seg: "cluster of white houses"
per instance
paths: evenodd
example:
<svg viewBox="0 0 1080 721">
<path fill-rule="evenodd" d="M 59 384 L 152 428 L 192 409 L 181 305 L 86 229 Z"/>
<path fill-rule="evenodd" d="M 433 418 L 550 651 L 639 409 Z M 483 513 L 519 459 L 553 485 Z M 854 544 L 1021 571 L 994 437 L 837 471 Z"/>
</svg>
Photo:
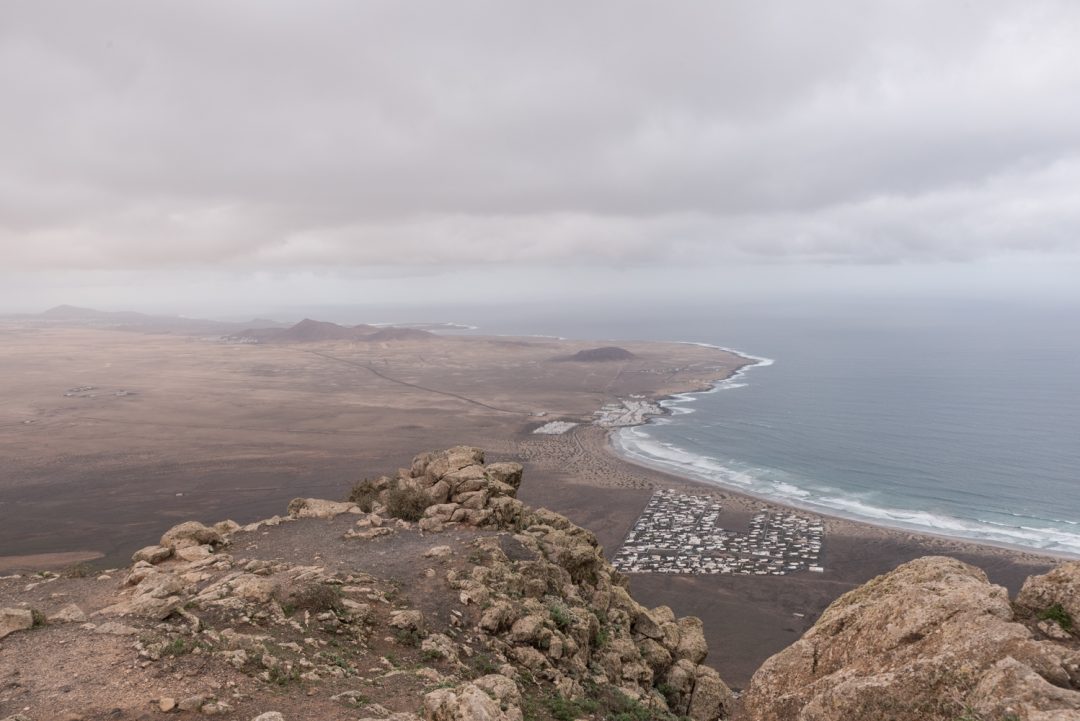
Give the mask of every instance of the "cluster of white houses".
<svg viewBox="0 0 1080 721">
<path fill-rule="evenodd" d="M 636 573 L 783 575 L 800 571 L 823 572 L 820 562 L 824 530 L 822 521 L 788 511 L 779 512 L 761 511 L 753 516 L 747 533 L 726 530 L 717 525 L 722 505 L 714 498 L 661 490 L 654 494 L 613 560 L 613 565 L 622 572 Z"/>
</svg>

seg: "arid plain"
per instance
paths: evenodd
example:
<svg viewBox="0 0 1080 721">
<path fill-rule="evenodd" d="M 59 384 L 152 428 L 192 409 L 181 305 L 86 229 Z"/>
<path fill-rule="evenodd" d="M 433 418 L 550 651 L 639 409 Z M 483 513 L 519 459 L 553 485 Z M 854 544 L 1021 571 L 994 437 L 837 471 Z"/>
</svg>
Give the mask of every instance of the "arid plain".
<svg viewBox="0 0 1080 721">
<path fill-rule="evenodd" d="M 10 324 L 0 329 L 0 402 L 0 508 L 6 521 L 0 528 L 0 568 L 24 564 L 24 555 L 45 566 L 55 552 L 59 562 L 102 556 L 115 561 L 177 519 L 234 517 L 243 522 L 277 512 L 297 495 L 343 496 L 354 479 L 393 471 L 422 450 L 460 444 L 478 445 L 494 454 L 517 455 L 520 440 L 538 426 L 553 419 L 587 421 L 604 402 L 634 393 L 654 395 L 703 386 L 728 374 L 740 361 L 736 356 L 685 344 L 624 344 L 636 357 L 628 361 L 592 363 L 556 360 L 595 345 L 556 340 L 433 336 L 422 340 L 364 343 L 241 344 L 190 337 L 83 328 Z"/>
<path fill-rule="evenodd" d="M 465 444 L 485 448 L 491 459 L 519 460 L 526 465 L 521 500 L 554 509 L 595 532 L 611 557 L 656 487 L 675 487 L 722 498 L 725 527 L 743 531 L 752 512 L 766 503 L 625 462 L 610 451 L 606 430 L 589 424 L 604 403 L 636 394 L 654 397 L 703 388 L 729 375 L 746 360 L 723 351 L 686 344 L 619 342 L 634 358 L 594 362 L 560 360 L 603 343 L 538 338 L 440 336 L 383 342 L 233 343 L 206 337 L 146 333 L 21 321 L 0 322 L 0 573 L 33 568 L 61 568 L 83 560 L 102 566 L 125 564 L 133 550 L 155 540 L 168 526 L 185 519 L 251 521 L 283 512 L 290 499 L 299 496 L 342 498 L 355 480 L 394 472 L 421 451 Z M 743 686 L 762 660 L 797 639 L 831 601 L 848 589 L 909 559 L 933 553 L 953 555 L 987 569 L 992 579 L 1015 589 L 1025 576 L 1048 568 L 1047 558 L 827 518 L 823 574 L 799 573 L 781 577 L 632 575 L 632 591 L 644 602 L 703 617 L 711 652 L 709 662 L 734 686 Z M 565 435 L 541 436 L 531 432 L 552 419 L 582 423 Z"/>
</svg>

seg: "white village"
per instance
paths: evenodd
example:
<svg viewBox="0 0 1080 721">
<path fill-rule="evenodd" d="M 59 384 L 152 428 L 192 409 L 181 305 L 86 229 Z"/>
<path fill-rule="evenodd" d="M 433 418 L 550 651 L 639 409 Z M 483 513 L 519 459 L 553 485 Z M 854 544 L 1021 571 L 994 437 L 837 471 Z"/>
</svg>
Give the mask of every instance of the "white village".
<svg viewBox="0 0 1080 721">
<path fill-rule="evenodd" d="M 747 534 L 718 527 L 721 505 L 715 498 L 685 494 L 669 490 L 660 490 L 653 495 L 613 560 L 613 565 L 624 573 L 783 575 L 803 571 L 824 572 L 820 560 L 824 530 L 822 521 L 788 511 L 758 511 L 751 520 Z"/>
</svg>

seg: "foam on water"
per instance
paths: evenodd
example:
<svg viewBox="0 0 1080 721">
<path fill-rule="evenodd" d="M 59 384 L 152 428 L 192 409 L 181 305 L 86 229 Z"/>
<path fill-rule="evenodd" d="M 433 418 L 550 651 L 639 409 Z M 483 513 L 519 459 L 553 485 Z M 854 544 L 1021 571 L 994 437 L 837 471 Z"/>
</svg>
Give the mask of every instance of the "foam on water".
<svg viewBox="0 0 1080 721">
<path fill-rule="evenodd" d="M 1080 557 L 1080 533 L 1073 530 L 1080 522 L 1039 517 L 1020 513 L 1001 513 L 1018 519 L 1015 524 L 981 518 L 960 518 L 930 511 L 896 508 L 875 501 L 872 495 L 842 492 L 816 480 L 795 478 L 766 468 L 738 468 L 735 464 L 685 449 L 674 443 L 658 440 L 650 435 L 648 425 L 620 429 L 612 435 L 613 446 L 627 458 L 636 462 L 782 503 L 832 515 L 903 529 L 930 532 L 974 541 L 1024 547 Z M 693 343 L 700 346 L 721 349 L 755 361 L 703 393 L 746 387 L 745 373 L 749 369 L 773 365 L 773 360 L 710 344 Z M 680 393 L 660 403 L 674 416 L 684 415 L 694 412 L 685 406 L 696 401 L 697 393 Z M 663 417 L 650 419 L 650 424 L 670 424 L 672 420 Z"/>
</svg>

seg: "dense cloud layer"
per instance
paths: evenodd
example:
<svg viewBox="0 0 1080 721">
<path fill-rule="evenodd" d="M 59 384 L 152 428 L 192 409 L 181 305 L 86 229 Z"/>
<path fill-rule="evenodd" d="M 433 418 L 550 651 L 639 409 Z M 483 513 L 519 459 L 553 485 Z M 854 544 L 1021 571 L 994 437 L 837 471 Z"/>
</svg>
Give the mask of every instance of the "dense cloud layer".
<svg viewBox="0 0 1080 721">
<path fill-rule="evenodd" d="M 230 267 L 247 268 L 498 263 L 632 265 L 744 261 L 891 262 L 971 260 L 1020 252 L 1075 255 L 1080 242 L 1080 3 L 1062 2 L 568 3 L 464 2 L 391 2 L 32 2 L 0 5 L 0 158 L 0 245 L 6 269 Z"/>
</svg>

